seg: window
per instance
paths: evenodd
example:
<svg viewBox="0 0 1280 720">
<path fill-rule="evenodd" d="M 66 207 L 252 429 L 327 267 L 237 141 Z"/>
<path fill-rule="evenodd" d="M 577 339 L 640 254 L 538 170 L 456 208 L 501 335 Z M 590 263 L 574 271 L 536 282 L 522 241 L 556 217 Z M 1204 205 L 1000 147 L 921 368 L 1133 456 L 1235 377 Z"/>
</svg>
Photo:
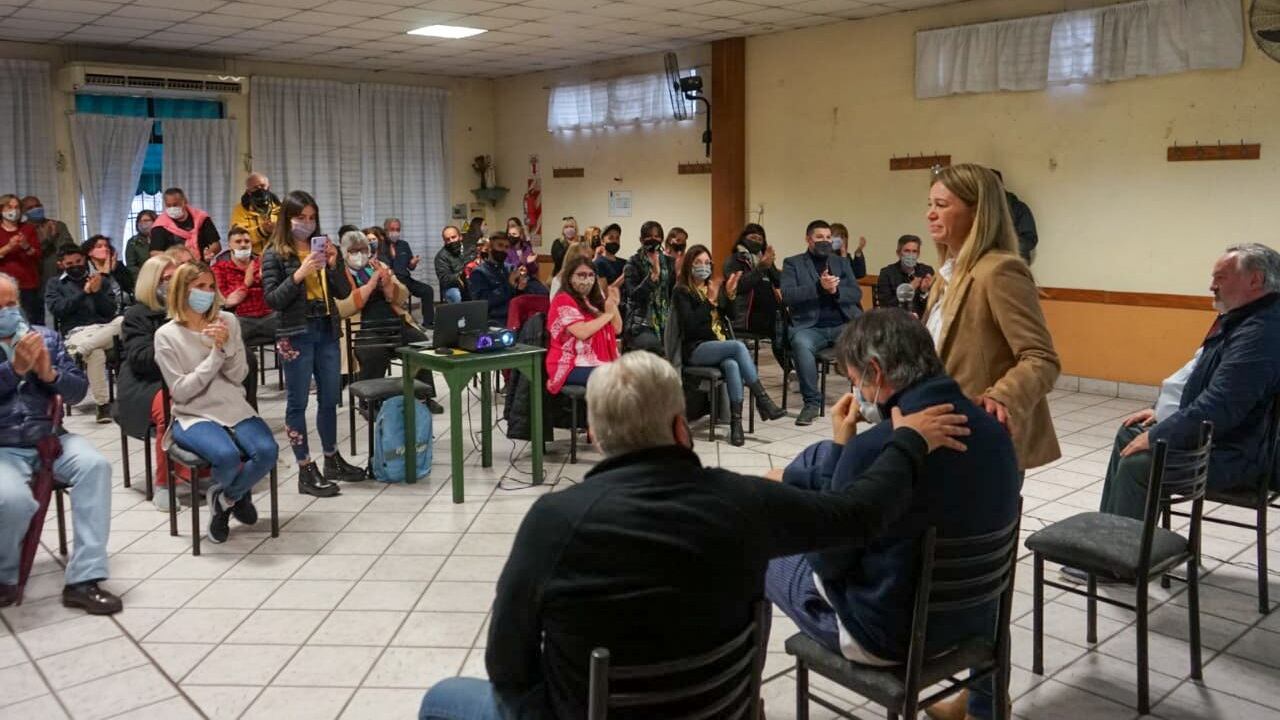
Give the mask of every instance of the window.
<svg viewBox="0 0 1280 720">
<path fill-rule="evenodd" d="M 1087 12 L 1061 14 L 1053 24 L 1048 61 L 1048 84 L 1061 84 L 1096 81 L 1097 65 L 1095 45 L 1099 15 Z"/>
<path fill-rule="evenodd" d="M 661 122 L 675 120 L 665 74 L 645 74 L 591 82 L 583 84 L 552 87 L 548 110 L 548 131 L 557 131 L 612 127 Z M 699 111 L 697 103 L 681 98 L 689 118 Z M 697 74 L 695 68 L 686 71 L 686 76 Z"/>
<path fill-rule="evenodd" d="M 76 112 L 137 117 L 187 119 L 221 119 L 226 115 L 222 101 L 188 98 L 137 97 L 110 95 L 76 94 L 75 98 Z M 155 121 L 138 183 L 125 224 L 120 235 L 121 245 L 134 235 L 137 215 L 145 208 L 161 212 L 162 205 L 163 123 Z M 83 197 L 79 206 L 81 237 L 89 237 Z"/>
</svg>

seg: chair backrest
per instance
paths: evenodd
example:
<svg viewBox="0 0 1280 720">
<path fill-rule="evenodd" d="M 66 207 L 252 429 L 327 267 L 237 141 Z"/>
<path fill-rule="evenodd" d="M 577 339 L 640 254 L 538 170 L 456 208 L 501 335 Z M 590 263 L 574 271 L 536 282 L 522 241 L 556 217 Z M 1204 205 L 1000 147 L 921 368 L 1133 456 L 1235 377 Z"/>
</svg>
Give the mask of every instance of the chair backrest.
<svg viewBox="0 0 1280 720">
<path fill-rule="evenodd" d="M 683 337 L 679 322 L 678 314 L 672 309 L 663 328 L 663 335 L 662 340 L 664 351 L 668 360 L 675 368 L 678 373 L 682 370 L 683 362 Z"/>
<path fill-rule="evenodd" d="M 1191 449 L 1171 449 L 1166 441 L 1158 440 L 1154 446 L 1147 491 L 1139 558 L 1140 573 L 1150 568 L 1150 556 L 1155 528 L 1162 505 L 1192 504 L 1190 538 L 1192 552 L 1196 552 L 1199 538 L 1204 498 L 1207 486 L 1209 464 L 1212 446 L 1213 423 L 1206 421 L 1201 423 L 1197 444 Z"/>
<path fill-rule="evenodd" d="M 754 720 L 758 716 L 761 679 L 766 652 L 769 604 L 764 600 L 753 603 L 751 620 L 743 630 L 724 644 L 699 654 L 654 664 L 627 666 L 611 666 L 609 650 L 598 647 L 591 653 L 587 720 L 606 720 L 610 712 L 616 710 L 633 717 L 660 717 L 669 720 Z M 630 690 L 628 685 L 638 685 L 640 689 Z"/>
<path fill-rule="evenodd" d="M 379 320 L 345 320 L 345 329 L 347 357 L 347 368 L 353 379 L 356 375 L 356 368 L 358 364 L 357 351 L 380 349 L 394 349 L 403 345 L 401 334 L 404 322 L 398 317 Z"/>
<path fill-rule="evenodd" d="M 1280 396 L 1273 398 L 1267 414 L 1266 447 L 1265 471 L 1259 474 L 1257 490 L 1259 503 L 1266 503 L 1270 492 L 1280 491 Z"/>
<path fill-rule="evenodd" d="M 908 697 L 919 695 L 921 688 L 923 663 L 927 653 L 928 618 L 931 613 L 954 612 L 978 608 L 996 600 L 999 604 L 994 645 L 997 650 L 1008 645 L 1011 609 L 1021 516 L 1021 501 L 1015 521 L 1003 528 L 979 535 L 955 538 L 938 538 L 936 528 L 930 527 L 921 542 L 919 568 L 905 678 L 905 690 Z"/>
</svg>

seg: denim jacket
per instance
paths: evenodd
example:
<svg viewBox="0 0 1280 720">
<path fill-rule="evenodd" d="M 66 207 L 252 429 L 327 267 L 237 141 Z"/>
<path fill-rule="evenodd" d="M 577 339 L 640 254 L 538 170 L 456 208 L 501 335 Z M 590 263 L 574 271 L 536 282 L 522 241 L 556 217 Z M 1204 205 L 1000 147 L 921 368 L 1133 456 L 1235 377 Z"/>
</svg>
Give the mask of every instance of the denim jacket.
<svg viewBox="0 0 1280 720">
<path fill-rule="evenodd" d="M 52 432 L 52 419 L 48 416 L 49 402 L 54 395 L 61 395 L 65 404 L 71 405 L 80 402 L 85 396 L 88 386 L 87 377 L 67 352 L 59 334 L 43 326 L 32 326 L 31 331 L 41 335 L 47 348 L 56 377 L 52 383 L 43 383 L 33 371 L 21 376 L 16 373 L 11 362 L 6 359 L 0 363 L 0 447 L 34 447 L 39 440 Z"/>
</svg>

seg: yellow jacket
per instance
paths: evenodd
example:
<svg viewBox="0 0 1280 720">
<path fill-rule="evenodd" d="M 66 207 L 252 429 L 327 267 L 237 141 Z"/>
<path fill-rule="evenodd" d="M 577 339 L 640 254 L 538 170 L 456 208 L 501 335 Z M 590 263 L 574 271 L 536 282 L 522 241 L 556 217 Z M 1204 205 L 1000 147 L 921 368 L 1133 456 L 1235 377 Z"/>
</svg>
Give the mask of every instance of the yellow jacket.
<svg viewBox="0 0 1280 720">
<path fill-rule="evenodd" d="M 249 209 L 242 201 L 235 204 L 231 220 L 232 225 L 238 225 L 249 230 L 254 254 L 260 256 L 266 244 L 272 234 L 263 227 L 269 222 L 273 225 L 279 218 L 280 206 L 274 203 L 269 213 L 261 214 L 255 209 Z"/>
</svg>

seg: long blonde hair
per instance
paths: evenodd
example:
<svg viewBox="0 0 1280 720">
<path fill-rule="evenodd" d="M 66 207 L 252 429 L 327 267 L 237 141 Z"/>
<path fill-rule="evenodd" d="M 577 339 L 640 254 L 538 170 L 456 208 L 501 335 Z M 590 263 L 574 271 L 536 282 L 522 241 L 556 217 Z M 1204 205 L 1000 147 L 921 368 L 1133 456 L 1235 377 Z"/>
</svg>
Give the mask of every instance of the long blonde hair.
<svg viewBox="0 0 1280 720">
<path fill-rule="evenodd" d="M 159 310 L 166 309 L 164 304 L 159 299 L 156 292 L 164 273 L 169 267 L 179 265 L 174 259 L 165 254 L 161 254 L 150 258 L 141 266 L 135 285 L 135 296 L 137 300 L 152 310 Z"/>
<path fill-rule="evenodd" d="M 952 193 L 974 211 L 974 219 L 967 238 L 958 252 L 941 242 L 935 243 L 939 256 L 939 263 L 944 264 L 954 258 L 952 278 L 947 284 L 956 284 L 969 273 L 981 258 L 991 251 L 1017 254 L 1017 237 L 1002 183 L 992 170 L 976 164 L 966 163 L 943 168 L 934 175 L 929 187 L 940 182 Z M 933 293 L 942 292 L 942 284 L 935 283 Z"/>
</svg>

